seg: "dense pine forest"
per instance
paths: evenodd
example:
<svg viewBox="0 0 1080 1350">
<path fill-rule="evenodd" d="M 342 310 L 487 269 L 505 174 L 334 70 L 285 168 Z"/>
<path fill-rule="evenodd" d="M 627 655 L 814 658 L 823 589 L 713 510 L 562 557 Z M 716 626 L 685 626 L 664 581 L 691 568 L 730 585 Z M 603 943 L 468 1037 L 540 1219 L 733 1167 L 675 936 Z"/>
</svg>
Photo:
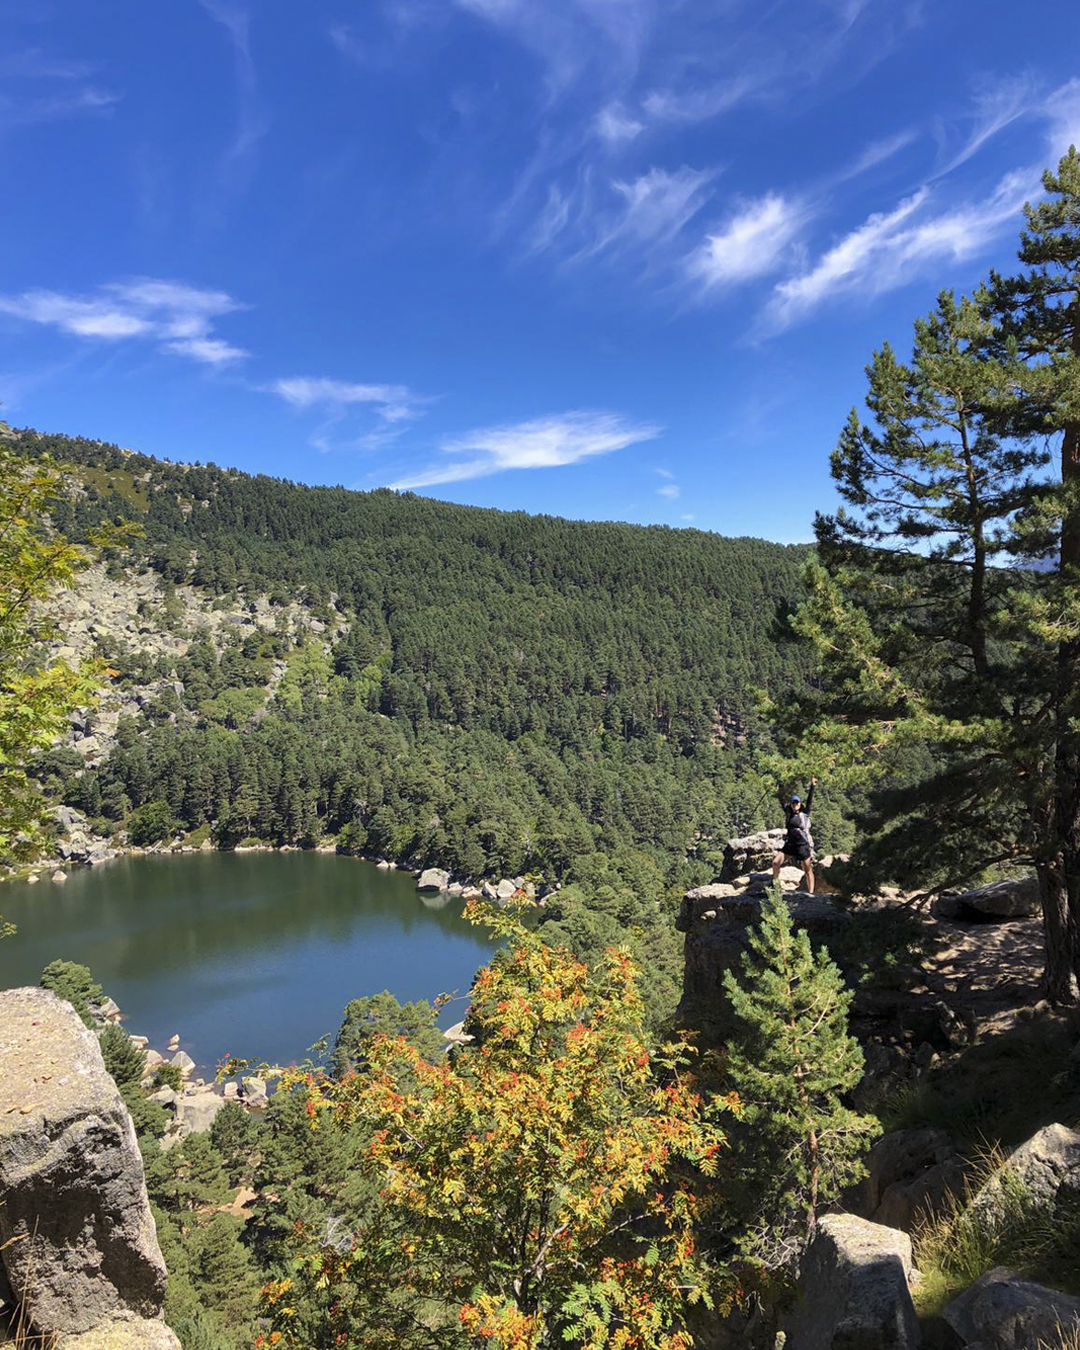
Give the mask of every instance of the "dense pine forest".
<svg viewBox="0 0 1080 1350">
<path fill-rule="evenodd" d="M 99 833 L 141 843 L 207 829 L 222 848 L 253 841 L 307 845 L 329 839 L 345 850 L 419 866 L 439 863 L 460 878 L 530 874 L 564 887 L 549 917 L 584 955 L 637 931 L 658 1015 L 673 1008 L 680 965 L 671 912 L 680 890 L 714 876 L 716 850 L 730 834 L 763 822 L 774 793 L 754 770 L 768 737 L 756 703 L 806 679 L 808 653 L 782 634 L 782 616 L 799 598 L 805 549 L 686 530 L 572 521 L 456 506 L 411 495 L 311 487 L 204 466 L 170 464 L 93 440 L 14 432 L 12 450 L 31 457 L 47 455 L 72 474 L 73 490 L 54 511 L 55 524 L 73 541 L 87 540 L 103 527 L 134 522 L 139 534 L 104 556 L 115 577 L 150 569 L 164 581 L 163 616 L 187 645 L 183 656 L 149 656 L 110 636 L 97 637 L 97 651 L 120 688 L 154 690 L 137 715 L 121 718 L 111 752 L 92 769 L 69 747 L 44 755 L 37 772 L 51 795 L 86 813 Z M 216 640 L 185 621 L 174 591 L 191 585 L 231 606 L 301 604 L 312 622 L 303 639 L 285 631 L 237 632 Z M 818 831 L 824 842 L 841 827 L 826 805 Z"/>
</svg>

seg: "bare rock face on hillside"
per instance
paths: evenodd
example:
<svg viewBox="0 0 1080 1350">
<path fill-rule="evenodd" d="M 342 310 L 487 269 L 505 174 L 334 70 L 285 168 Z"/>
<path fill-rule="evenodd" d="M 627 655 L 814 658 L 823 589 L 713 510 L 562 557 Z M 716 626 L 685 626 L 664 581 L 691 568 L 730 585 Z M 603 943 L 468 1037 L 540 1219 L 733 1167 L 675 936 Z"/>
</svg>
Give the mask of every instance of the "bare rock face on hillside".
<svg viewBox="0 0 1080 1350">
<path fill-rule="evenodd" d="M 93 1350 L 126 1345 L 178 1350 L 179 1343 L 160 1320 L 167 1277 L 149 1205 L 133 1124 L 113 1081 L 105 1069 L 96 1036 L 84 1026 L 69 1004 L 40 987 L 0 991 L 0 1196 L 0 1241 L 3 1263 L 15 1295 L 39 1334 L 54 1334 L 63 1350 Z"/>
<path fill-rule="evenodd" d="M 909 1290 L 912 1268 L 911 1240 L 906 1234 L 845 1213 L 822 1218 L 800 1264 L 797 1300 L 786 1326 L 786 1350 L 912 1350 L 921 1345 L 920 1331 Z"/>
</svg>

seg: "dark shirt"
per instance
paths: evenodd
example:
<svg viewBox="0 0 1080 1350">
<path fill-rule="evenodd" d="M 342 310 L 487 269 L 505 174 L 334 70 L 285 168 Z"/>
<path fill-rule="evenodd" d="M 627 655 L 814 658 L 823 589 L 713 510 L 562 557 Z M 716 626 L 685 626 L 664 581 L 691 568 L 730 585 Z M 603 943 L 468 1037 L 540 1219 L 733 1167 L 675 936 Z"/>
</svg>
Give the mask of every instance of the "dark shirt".
<svg viewBox="0 0 1080 1350">
<path fill-rule="evenodd" d="M 811 826 L 811 810 L 815 784 L 811 784 L 804 801 L 797 807 L 783 797 L 782 792 L 779 799 L 785 814 L 786 834 L 783 847 L 785 853 L 794 856 L 799 848 L 807 843 L 801 831 L 809 835 Z"/>
</svg>

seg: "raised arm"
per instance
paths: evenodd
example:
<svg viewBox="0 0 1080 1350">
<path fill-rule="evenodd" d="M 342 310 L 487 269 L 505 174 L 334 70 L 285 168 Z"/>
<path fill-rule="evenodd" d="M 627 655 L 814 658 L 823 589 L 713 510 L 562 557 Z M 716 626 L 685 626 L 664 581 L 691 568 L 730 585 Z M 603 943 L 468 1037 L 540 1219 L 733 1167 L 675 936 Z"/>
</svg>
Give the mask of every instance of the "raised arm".
<svg viewBox="0 0 1080 1350">
<path fill-rule="evenodd" d="M 811 811 L 814 791 L 818 781 L 816 776 L 811 778 L 804 805 L 804 811 L 809 815 Z"/>
</svg>

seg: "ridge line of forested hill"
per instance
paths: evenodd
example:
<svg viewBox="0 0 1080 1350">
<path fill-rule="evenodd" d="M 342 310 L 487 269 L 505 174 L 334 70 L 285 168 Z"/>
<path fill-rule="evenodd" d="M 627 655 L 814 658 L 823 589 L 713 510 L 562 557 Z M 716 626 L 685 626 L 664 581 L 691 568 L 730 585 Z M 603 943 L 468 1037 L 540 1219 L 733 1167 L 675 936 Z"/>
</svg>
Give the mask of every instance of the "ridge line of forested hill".
<svg viewBox="0 0 1080 1350">
<path fill-rule="evenodd" d="M 761 824 L 762 785 L 753 769 L 767 734 L 756 711 L 757 695 L 806 678 L 810 657 L 782 634 L 777 615 L 798 600 L 807 548 L 654 526 L 583 522 L 460 506 L 395 492 L 311 487 L 199 465 L 180 466 L 89 440 L 21 431 L 11 435 L 19 452 L 69 464 L 80 487 L 53 512 L 58 528 L 78 542 L 107 521 L 136 520 L 143 531 L 129 553 L 104 555 L 114 577 L 151 567 L 164 583 L 161 613 L 186 623 L 182 655 L 149 657 L 134 644 L 104 633 L 97 644 L 122 689 L 144 691 L 137 713 L 122 716 L 107 757 L 87 768 L 71 745 L 51 752 L 39 770 L 50 791 L 87 813 L 102 833 L 211 830 L 222 847 L 246 838 L 286 843 L 333 839 L 342 847 L 415 865 L 442 864 L 461 878 L 539 872 L 564 884 L 550 917 L 583 955 L 636 929 L 671 1007 L 679 960 L 669 903 L 679 890 L 715 874 L 714 843 L 738 827 Z M 324 638 L 300 640 L 287 625 L 205 630 L 170 604 L 174 589 L 191 584 L 232 608 L 302 605 Z M 828 844 L 828 808 L 817 829 Z"/>
</svg>

